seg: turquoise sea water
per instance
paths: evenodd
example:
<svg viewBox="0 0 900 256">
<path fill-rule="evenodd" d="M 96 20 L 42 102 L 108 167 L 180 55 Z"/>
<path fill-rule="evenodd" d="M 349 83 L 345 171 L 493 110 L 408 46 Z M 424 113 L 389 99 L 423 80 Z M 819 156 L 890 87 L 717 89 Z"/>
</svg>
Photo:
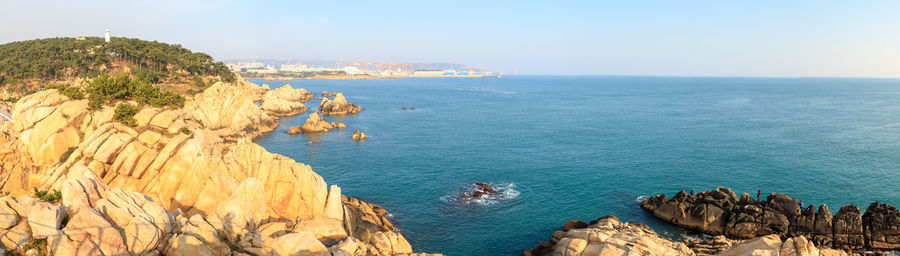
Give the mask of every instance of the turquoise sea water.
<svg viewBox="0 0 900 256">
<path fill-rule="evenodd" d="M 361 114 L 327 119 L 345 123 L 349 128 L 317 136 L 287 136 L 286 130 L 303 122 L 309 114 L 282 119 L 279 129 L 255 141 L 271 151 L 310 165 L 330 184 L 340 185 L 344 193 L 385 207 L 417 251 L 436 252 L 451 255 L 517 255 L 545 240 L 568 219 L 592 220 L 607 215 L 616 215 L 624 221 L 646 223 L 662 234 L 677 239 L 684 231 L 659 221 L 640 210 L 638 197 L 693 189 L 703 192 L 722 185 L 740 192 L 781 192 L 803 199 L 806 204 L 828 204 L 833 209 L 846 204 L 866 205 L 875 200 L 897 204 L 900 200 L 900 80 L 876 79 L 675 78 L 671 77 L 550 77 L 546 76 L 464 79 L 415 79 L 356 81 L 301 80 L 289 82 L 251 81 L 275 88 L 287 83 L 319 95 L 322 90 L 343 91 L 349 100 L 366 108 Z M 504 198 L 474 203 L 458 202 L 456 196 L 477 180 L 501 185 L 505 190 Z M 351 141 L 351 133 L 358 127 L 372 138 L 362 144 Z M 305 104 L 315 110 L 319 102 L 314 100 Z"/>
</svg>

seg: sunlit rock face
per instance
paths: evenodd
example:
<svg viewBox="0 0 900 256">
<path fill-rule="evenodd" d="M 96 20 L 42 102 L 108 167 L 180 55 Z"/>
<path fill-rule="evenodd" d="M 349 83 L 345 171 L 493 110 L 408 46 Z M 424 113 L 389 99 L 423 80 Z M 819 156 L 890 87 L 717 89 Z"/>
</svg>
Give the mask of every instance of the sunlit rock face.
<svg viewBox="0 0 900 256">
<path fill-rule="evenodd" d="M 14 105 L 13 122 L 0 125 L 0 190 L 11 194 L 0 198 L 8 207 L 0 209 L 12 213 L 0 219 L 0 235 L 6 248 L 19 248 L 38 236 L 48 238 L 48 251 L 60 255 L 126 254 L 139 255 L 220 255 L 238 252 L 262 255 L 287 255 L 298 252 L 322 252 L 345 251 L 351 255 L 386 255 L 412 252 L 409 244 L 387 220 L 385 211 L 379 207 L 356 200 L 341 200 L 340 187 L 327 185 L 309 166 L 270 152 L 249 140 L 278 126 L 274 117 L 253 103 L 254 85 L 217 83 L 188 101 L 182 109 L 145 107 L 135 114 L 136 126 L 129 126 L 115 121 L 112 106 L 90 111 L 85 100 L 72 100 L 51 89 L 23 97 Z M 42 202 L 26 195 L 34 188 L 62 192 L 62 201 L 54 203 Z M 41 221 L 27 221 L 32 214 L 40 217 Z M 70 221 L 59 225 L 54 220 L 64 218 Z M 40 225 L 46 229 L 30 228 L 28 224 Z"/>
</svg>

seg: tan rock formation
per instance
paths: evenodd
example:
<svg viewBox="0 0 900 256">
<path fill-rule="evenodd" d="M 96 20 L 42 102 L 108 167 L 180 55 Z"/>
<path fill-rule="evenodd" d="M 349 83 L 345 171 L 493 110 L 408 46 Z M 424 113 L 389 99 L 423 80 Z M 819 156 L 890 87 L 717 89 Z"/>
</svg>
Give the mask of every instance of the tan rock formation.
<svg viewBox="0 0 900 256">
<path fill-rule="evenodd" d="M 353 134 L 352 137 L 353 140 L 362 141 L 368 139 L 368 136 L 363 133 L 358 130 L 360 129 L 356 129 Z"/>
<path fill-rule="evenodd" d="M 343 123 L 329 122 L 319 117 L 318 112 L 313 112 L 307 119 L 302 126 L 298 127 L 292 127 L 288 132 L 289 134 L 306 133 L 324 133 L 329 132 L 329 129 L 341 129 L 347 127 Z"/>
<path fill-rule="evenodd" d="M 320 104 L 319 108 L 319 112 L 325 115 L 338 115 L 355 114 L 361 112 L 363 109 L 359 106 L 355 104 L 351 103 L 347 101 L 342 93 L 338 92 L 334 97 L 334 99 L 330 100 L 326 98 L 323 98 Z"/>
<path fill-rule="evenodd" d="M 338 94 L 337 93 L 324 91 L 321 93 L 321 97 L 325 98 L 330 97 L 334 97 Z"/>
<path fill-rule="evenodd" d="M 274 129 L 278 124 L 275 118 L 269 115 L 253 103 L 249 89 L 253 85 L 248 83 L 228 84 L 219 82 L 197 95 L 191 100 L 185 103 L 185 112 L 190 114 L 190 116 L 202 122 L 202 127 L 212 130 L 218 136 L 230 140 L 236 140 L 242 138 L 251 138 Z"/>
<path fill-rule="evenodd" d="M 297 233 L 306 233 L 317 239 L 334 239 L 366 248 L 365 254 L 386 255 L 411 252 L 409 244 L 382 214 L 371 215 L 378 207 L 356 200 L 350 205 L 339 201 L 340 189 L 335 186 L 329 191 L 326 182 L 309 167 L 280 155 L 270 153 L 247 139 L 274 128 L 274 119 L 254 104 L 248 90 L 256 90 L 251 85 L 218 83 L 187 102 L 185 109 L 165 109 L 146 107 L 136 114 L 137 126 L 131 127 L 112 121 L 112 108 L 95 111 L 87 110 L 86 100 L 70 100 L 54 90 L 43 91 L 21 98 L 12 114 L 17 117 L 15 122 L 0 126 L 0 190 L 10 192 L 10 196 L 0 197 L 0 213 L 15 213 L 0 218 L 0 240 L 6 248 L 18 248 L 33 239 L 28 216 L 35 203 L 26 196 L 32 188 L 61 190 L 63 197 L 59 212 L 68 216 L 69 222 L 47 238 L 50 251 L 60 255 L 124 254 L 133 255 L 222 255 L 240 252 L 263 254 L 273 251 L 264 245 L 287 235 L 286 241 L 297 241 Z"/>
<path fill-rule="evenodd" d="M 263 100 L 274 98 L 278 98 L 289 101 L 298 102 L 302 103 L 310 100 L 314 95 L 306 90 L 302 88 L 298 89 L 294 89 L 290 84 L 281 87 L 277 89 L 268 91 L 263 97 Z"/>
<path fill-rule="evenodd" d="M 607 216 L 591 222 L 587 227 L 554 232 L 549 242 L 541 242 L 539 246 L 531 250 L 524 251 L 522 255 L 529 256 L 552 255 L 667 255 L 671 256 L 680 255 L 696 255 L 685 244 L 669 240 L 661 237 L 654 231 L 645 225 L 633 223 L 622 223 L 614 216 Z"/>
<path fill-rule="evenodd" d="M 296 115 L 301 114 L 309 108 L 302 104 L 311 99 L 314 95 L 303 89 L 294 89 L 289 85 L 285 85 L 280 88 L 266 92 L 262 98 L 262 109 L 273 115 L 281 116 Z"/>
</svg>

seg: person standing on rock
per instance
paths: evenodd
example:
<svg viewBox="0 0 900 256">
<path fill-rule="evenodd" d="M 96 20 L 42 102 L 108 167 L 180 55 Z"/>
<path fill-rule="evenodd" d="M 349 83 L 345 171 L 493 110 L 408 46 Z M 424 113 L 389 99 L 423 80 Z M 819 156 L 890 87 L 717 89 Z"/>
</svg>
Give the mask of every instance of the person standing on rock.
<svg viewBox="0 0 900 256">
<path fill-rule="evenodd" d="M 803 209 L 803 202 L 804 201 L 800 200 L 798 202 L 800 209 Z"/>
<path fill-rule="evenodd" d="M 695 195 L 695 191 L 692 189 L 691 188 L 690 195 L 693 196 Z"/>
<path fill-rule="evenodd" d="M 761 190 L 759 190 L 758 189 L 757 194 L 756 200 L 758 201 L 760 200 Z"/>
</svg>

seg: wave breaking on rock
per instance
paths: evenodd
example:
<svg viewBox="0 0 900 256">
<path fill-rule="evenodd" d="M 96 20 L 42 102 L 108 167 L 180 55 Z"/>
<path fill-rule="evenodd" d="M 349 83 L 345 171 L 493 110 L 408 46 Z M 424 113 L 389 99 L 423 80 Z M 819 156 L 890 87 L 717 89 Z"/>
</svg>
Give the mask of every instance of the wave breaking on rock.
<svg viewBox="0 0 900 256">
<path fill-rule="evenodd" d="M 487 206 L 510 200 L 515 199 L 520 195 L 519 191 L 515 189 L 516 185 L 515 183 L 500 183 L 492 186 L 479 182 L 468 184 L 462 189 L 452 194 L 441 197 L 441 200 L 451 205 L 474 206 Z"/>
</svg>

